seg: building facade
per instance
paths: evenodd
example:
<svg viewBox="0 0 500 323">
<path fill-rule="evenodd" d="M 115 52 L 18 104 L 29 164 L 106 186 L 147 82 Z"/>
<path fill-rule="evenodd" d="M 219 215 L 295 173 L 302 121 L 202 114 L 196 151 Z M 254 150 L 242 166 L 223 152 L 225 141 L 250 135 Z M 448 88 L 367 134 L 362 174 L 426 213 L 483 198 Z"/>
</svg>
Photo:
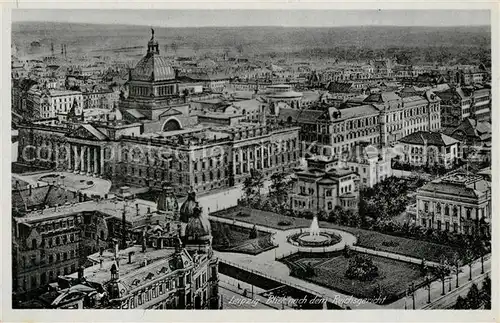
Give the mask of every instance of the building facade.
<svg viewBox="0 0 500 323">
<path fill-rule="evenodd" d="M 487 182 L 480 176 L 457 172 L 457 173 L 450 174 L 426 184 L 417 191 L 416 220 L 416 224 L 428 228 L 472 235 L 489 234 L 491 221 L 491 183 Z"/>
<path fill-rule="evenodd" d="M 59 115 L 67 114 L 75 102 L 77 106 L 77 112 L 81 113 L 83 106 L 83 98 L 82 93 L 78 91 L 60 90 L 50 89 L 41 87 L 43 88 L 33 88 L 27 92 L 27 97 L 29 102 L 27 102 L 27 108 L 37 111 L 36 114 L 38 118 L 44 119 L 55 118 Z"/>
<path fill-rule="evenodd" d="M 448 169 L 456 165 L 459 157 L 459 141 L 442 133 L 436 132 L 418 131 L 402 138 L 398 141 L 402 146 L 400 151 L 403 155 L 402 162 L 414 166 L 441 166 Z"/>
<path fill-rule="evenodd" d="M 309 211 L 315 213 L 320 211 L 324 211 L 328 213 L 334 210 L 337 205 L 347 210 L 358 210 L 359 198 L 359 175 L 353 171 L 343 163 L 335 160 L 330 160 L 320 157 L 315 157 L 307 160 L 307 168 L 295 172 L 292 191 L 290 195 L 290 204 L 293 210 L 298 211 Z"/>
<path fill-rule="evenodd" d="M 438 131 L 441 129 L 440 106 L 440 99 L 433 92 L 429 91 L 422 96 L 410 96 L 400 97 L 396 92 L 386 92 L 370 94 L 364 101 L 365 104 L 371 104 L 380 111 L 379 118 L 380 127 L 381 131 L 380 136 L 380 143 L 385 146 L 394 144 L 400 139 L 416 131 Z"/>
<path fill-rule="evenodd" d="M 175 199 L 170 197 L 171 190 L 166 189 L 159 199 L 155 210 L 150 210 L 144 215 L 147 219 L 149 214 L 166 216 L 168 222 L 152 223 L 142 228 L 142 234 L 130 241 L 132 230 L 125 230 L 120 239 L 132 242 L 131 246 L 116 242 L 116 239 L 110 239 L 108 248 L 100 248 L 98 252 L 89 255 L 87 260 L 89 264 L 86 268 L 80 267 L 74 273 L 61 275 L 48 291 L 37 298 L 44 308 L 142 309 L 218 309 L 220 305 L 218 293 L 218 261 L 213 253 L 211 245 L 212 239 L 210 225 L 207 215 L 202 212 L 193 192 L 189 194 L 188 198 L 180 208 Z M 133 217 L 126 214 L 125 219 Z"/>
</svg>

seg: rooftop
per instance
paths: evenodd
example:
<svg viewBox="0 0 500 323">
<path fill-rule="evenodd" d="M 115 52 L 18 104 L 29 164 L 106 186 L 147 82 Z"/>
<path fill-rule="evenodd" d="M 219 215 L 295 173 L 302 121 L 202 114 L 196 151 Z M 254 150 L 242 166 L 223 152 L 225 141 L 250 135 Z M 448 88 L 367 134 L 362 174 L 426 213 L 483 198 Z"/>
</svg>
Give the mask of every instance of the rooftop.
<svg viewBox="0 0 500 323">
<path fill-rule="evenodd" d="M 465 172 L 458 172 L 456 173 L 449 174 L 426 184 L 417 191 L 420 193 L 425 192 L 433 194 L 446 194 L 459 196 L 469 198 L 477 198 L 486 195 L 491 189 L 491 183 L 483 179 L 483 177 L 478 175 L 463 173 Z"/>
<path fill-rule="evenodd" d="M 170 260 L 176 251 L 172 248 L 158 249 L 147 248 L 146 252 L 142 252 L 141 246 L 133 246 L 122 250 L 118 250 L 117 256 L 120 278 L 120 282 L 127 291 L 132 290 L 139 282 L 153 278 L 153 276 L 171 271 Z M 111 267 L 116 263 L 114 251 L 109 250 L 105 250 L 101 257 L 98 252 L 89 256 L 88 259 L 96 264 L 84 269 L 84 276 L 87 281 L 103 284 L 109 281 L 111 277 L 110 272 Z M 76 279 L 79 273 L 73 273 L 67 277 Z M 190 259 L 188 253 L 183 251 L 183 258 Z M 133 253 L 131 262 L 128 261 L 130 253 Z M 100 262 L 102 259 L 102 267 Z"/>
<path fill-rule="evenodd" d="M 121 219 L 124 209 L 127 221 L 132 221 L 144 219 L 148 211 L 152 212 L 156 212 L 156 204 L 149 201 L 137 199 L 127 202 L 115 198 L 113 199 L 109 199 L 96 201 L 95 200 L 77 203 L 69 203 L 64 205 L 31 212 L 22 217 L 16 219 L 17 221 L 22 223 L 44 221 L 82 212 L 98 211 L 104 214 Z"/>
<path fill-rule="evenodd" d="M 404 137 L 399 140 L 399 142 L 409 144 L 417 145 L 438 146 L 449 146 L 458 143 L 459 141 L 453 138 L 442 133 L 436 132 L 420 131 L 413 133 Z"/>
</svg>

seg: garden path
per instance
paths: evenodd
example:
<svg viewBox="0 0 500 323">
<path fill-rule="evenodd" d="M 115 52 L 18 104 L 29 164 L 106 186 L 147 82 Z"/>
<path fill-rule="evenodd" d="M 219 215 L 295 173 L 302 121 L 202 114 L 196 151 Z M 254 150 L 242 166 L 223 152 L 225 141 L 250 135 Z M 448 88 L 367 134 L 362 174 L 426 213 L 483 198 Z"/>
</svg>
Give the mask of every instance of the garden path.
<svg viewBox="0 0 500 323">
<path fill-rule="evenodd" d="M 353 309 L 380 309 L 384 308 L 397 309 L 405 308 L 412 309 L 411 297 L 405 298 L 384 306 L 377 304 L 365 302 L 361 300 L 298 278 L 290 276 L 290 270 L 287 266 L 275 259 L 297 252 L 298 248 L 287 241 L 287 237 L 294 233 L 307 230 L 307 228 L 286 230 L 280 230 L 258 225 L 256 225 L 256 229 L 274 234 L 274 240 L 278 247 L 261 253 L 257 255 L 250 255 L 238 253 L 215 252 L 218 258 L 223 262 L 260 275 L 324 298 L 331 302 L 344 308 L 348 306 Z M 419 264 L 422 260 L 388 252 L 377 251 L 355 246 L 356 237 L 349 233 L 338 230 L 330 230 L 342 236 L 342 241 L 330 248 L 334 250 L 343 249 L 346 244 L 359 251 Z M 415 292 L 416 309 L 426 307 L 428 291 L 423 287 Z M 228 223 L 252 229 L 253 224 L 236 220 L 213 216 L 209 216 L 210 220 Z M 436 300 L 441 296 L 442 284 L 439 280 L 431 283 L 431 300 Z M 459 282 L 460 286 L 468 282 L 469 272 L 468 266 L 463 266 L 459 275 Z M 481 271 L 481 261 L 476 261 L 472 267 L 473 278 L 479 275 Z M 299 248 L 307 252 L 315 250 L 322 253 L 324 248 Z M 486 259 L 484 265 L 486 273 L 490 270 L 490 259 Z M 433 267 L 438 263 L 427 262 Z M 455 285 L 453 279 L 452 286 L 453 291 Z M 445 288 L 448 294 L 448 283 Z"/>
</svg>

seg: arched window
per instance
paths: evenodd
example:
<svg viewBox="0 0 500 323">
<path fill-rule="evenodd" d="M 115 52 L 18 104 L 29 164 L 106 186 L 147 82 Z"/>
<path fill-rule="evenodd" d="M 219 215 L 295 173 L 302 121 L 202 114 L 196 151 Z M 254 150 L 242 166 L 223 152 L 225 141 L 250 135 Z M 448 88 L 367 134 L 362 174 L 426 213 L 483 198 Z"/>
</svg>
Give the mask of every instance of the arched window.
<svg viewBox="0 0 500 323">
<path fill-rule="evenodd" d="M 437 203 L 436 205 L 436 209 L 437 213 L 441 214 L 441 207 L 440 203 Z"/>
<path fill-rule="evenodd" d="M 445 215 L 449 215 L 449 207 L 447 204 L 445 207 Z"/>
</svg>

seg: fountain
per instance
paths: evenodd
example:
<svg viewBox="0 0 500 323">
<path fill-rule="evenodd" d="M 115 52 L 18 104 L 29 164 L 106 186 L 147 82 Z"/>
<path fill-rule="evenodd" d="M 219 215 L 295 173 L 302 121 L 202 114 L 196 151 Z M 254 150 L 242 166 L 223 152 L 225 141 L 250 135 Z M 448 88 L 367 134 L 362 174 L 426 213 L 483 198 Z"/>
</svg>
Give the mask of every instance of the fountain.
<svg viewBox="0 0 500 323">
<path fill-rule="evenodd" d="M 317 216 L 314 216 L 312 223 L 311 223 L 309 235 L 312 236 L 319 236 L 320 233 L 319 226 L 317 218 Z"/>
<path fill-rule="evenodd" d="M 314 216 L 310 227 L 308 232 L 300 233 L 293 235 L 289 237 L 289 241 L 293 244 L 306 247 L 322 247 L 332 245 L 337 243 L 340 241 L 340 237 L 333 233 L 325 232 L 321 232 L 318 221 L 317 216 Z"/>
</svg>

